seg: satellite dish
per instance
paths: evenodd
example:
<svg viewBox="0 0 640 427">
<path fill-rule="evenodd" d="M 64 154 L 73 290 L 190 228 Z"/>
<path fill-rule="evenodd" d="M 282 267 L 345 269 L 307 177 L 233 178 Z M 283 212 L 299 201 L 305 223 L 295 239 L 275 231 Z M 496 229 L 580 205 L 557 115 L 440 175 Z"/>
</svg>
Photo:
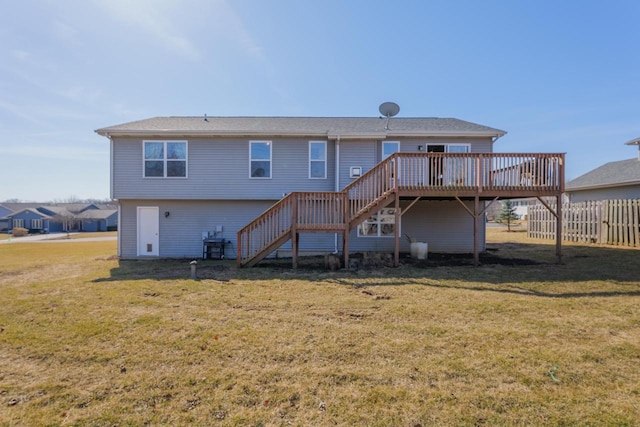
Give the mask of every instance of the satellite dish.
<svg viewBox="0 0 640 427">
<path fill-rule="evenodd" d="M 388 117 L 386 118 L 392 117 L 398 114 L 400 110 L 400 108 L 396 103 L 392 102 L 383 102 L 379 107 L 379 111 L 383 116 Z"/>
</svg>

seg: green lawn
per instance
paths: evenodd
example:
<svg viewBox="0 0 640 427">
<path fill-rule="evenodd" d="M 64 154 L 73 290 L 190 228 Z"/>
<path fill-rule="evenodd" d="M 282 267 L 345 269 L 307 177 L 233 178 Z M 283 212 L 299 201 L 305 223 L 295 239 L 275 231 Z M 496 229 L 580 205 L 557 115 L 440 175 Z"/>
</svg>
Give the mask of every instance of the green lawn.
<svg viewBox="0 0 640 427">
<path fill-rule="evenodd" d="M 373 426 L 482 425 L 640 425 L 640 267 L 637 250 L 566 245 L 563 265 L 556 265 L 553 242 L 526 241 L 520 233 L 495 232 L 489 253 L 501 262 L 474 267 L 464 262 L 431 261 L 394 268 L 364 268 L 358 271 L 325 272 L 317 259 L 305 260 L 295 272 L 286 261 L 267 261 L 252 269 L 236 270 L 234 261 L 202 261 L 198 264 L 200 280 L 191 280 L 188 260 L 138 262 L 115 259 L 115 242 L 80 242 L 72 244 L 0 244 L 0 425 L 369 425 Z"/>
</svg>

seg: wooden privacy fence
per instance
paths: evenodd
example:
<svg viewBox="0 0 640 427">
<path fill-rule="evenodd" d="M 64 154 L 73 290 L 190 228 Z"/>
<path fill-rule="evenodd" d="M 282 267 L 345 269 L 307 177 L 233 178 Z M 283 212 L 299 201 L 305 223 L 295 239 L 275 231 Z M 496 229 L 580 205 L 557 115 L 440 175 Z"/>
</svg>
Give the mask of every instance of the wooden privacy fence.
<svg viewBox="0 0 640 427">
<path fill-rule="evenodd" d="M 635 199 L 627 200 L 613 200 L 591 201 L 563 204 L 562 211 L 562 240 L 573 242 L 596 243 L 621 246 L 640 247 L 640 200 Z M 543 205 L 539 204 L 528 207 L 528 221 L 527 230 L 529 238 L 555 239 L 556 219 L 550 211 Z M 551 207 L 555 209 L 553 203 Z"/>
</svg>

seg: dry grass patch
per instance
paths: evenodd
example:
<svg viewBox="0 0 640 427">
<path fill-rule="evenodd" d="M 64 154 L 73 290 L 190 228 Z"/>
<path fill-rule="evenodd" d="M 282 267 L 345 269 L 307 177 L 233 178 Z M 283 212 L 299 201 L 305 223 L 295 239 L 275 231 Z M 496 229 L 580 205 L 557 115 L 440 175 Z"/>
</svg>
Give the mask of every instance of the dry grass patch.
<svg viewBox="0 0 640 427">
<path fill-rule="evenodd" d="M 189 280 L 188 261 L 128 262 L 114 260 L 115 242 L 75 243 L 71 245 L 0 245 L 0 420 L 9 425 L 213 425 L 637 425 L 640 421 L 640 325 L 637 251 L 567 246 L 564 266 L 554 264 L 554 246 L 540 241 L 528 246 L 511 241 L 490 244 L 492 256 L 536 261 L 525 266 L 420 264 L 356 271 L 325 272 L 308 260 L 295 272 L 286 261 L 252 269 L 236 270 L 232 261 L 199 262 L 200 281 Z"/>
</svg>

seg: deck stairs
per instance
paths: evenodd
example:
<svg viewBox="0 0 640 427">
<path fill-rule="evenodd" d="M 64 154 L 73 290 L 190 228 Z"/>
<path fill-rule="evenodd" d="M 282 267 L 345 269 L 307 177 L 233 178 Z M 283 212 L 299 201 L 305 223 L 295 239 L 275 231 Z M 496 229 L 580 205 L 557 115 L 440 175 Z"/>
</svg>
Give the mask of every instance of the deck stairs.
<svg viewBox="0 0 640 427">
<path fill-rule="evenodd" d="M 406 198 L 463 199 L 480 198 L 485 199 L 554 196 L 561 194 L 564 189 L 564 154 L 538 153 L 534 154 L 460 153 L 395 153 L 378 164 L 338 192 L 293 192 L 288 194 L 240 230 L 237 234 L 237 263 L 239 267 L 250 267 L 255 265 L 301 232 L 348 233 L 365 220 L 400 197 Z"/>
</svg>

